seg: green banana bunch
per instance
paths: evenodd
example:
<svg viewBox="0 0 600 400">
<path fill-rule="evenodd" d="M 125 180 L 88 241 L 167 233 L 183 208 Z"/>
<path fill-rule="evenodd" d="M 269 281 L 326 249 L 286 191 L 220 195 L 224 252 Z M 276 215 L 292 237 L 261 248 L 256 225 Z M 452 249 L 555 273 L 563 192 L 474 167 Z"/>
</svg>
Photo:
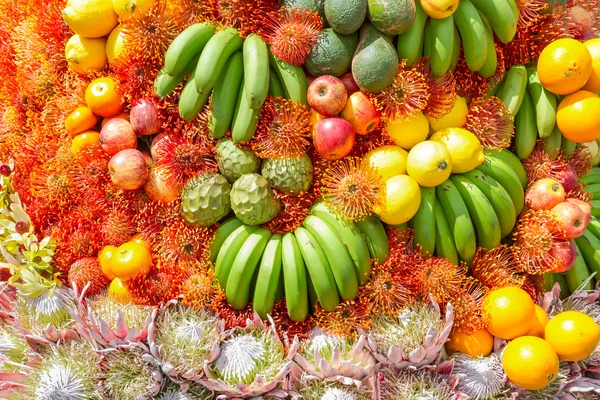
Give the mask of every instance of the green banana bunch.
<svg viewBox="0 0 600 400">
<path fill-rule="evenodd" d="M 485 17 L 489 22 L 493 31 L 496 35 L 503 43 L 507 43 L 513 40 L 517 30 L 518 18 L 518 14 L 513 13 L 513 9 L 516 8 L 516 3 L 512 0 L 470 0 L 473 4 Z"/>
<path fill-rule="evenodd" d="M 238 52 L 233 55 L 215 83 L 213 94 L 210 101 L 210 116 L 208 126 L 211 135 L 216 138 L 222 138 L 230 127 L 232 122 L 240 90 L 244 75 L 244 64 L 242 52 Z"/>
<path fill-rule="evenodd" d="M 446 72 L 450 70 L 454 48 L 454 40 L 455 28 L 453 15 L 446 18 L 440 19 L 429 18 L 425 25 L 423 42 L 424 44 L 423 55 L 429 58 L 432 74 L 437 77 L 443 76 Z"/>
<path fill-rule="evenodd" d="M 473 71 L 478 71 L 484 66 L 487 57 L 488 39 L 485 26 L 477 9 L 470 0 L 461 0 L 453 16 L 456 25 L 459 31 L 463 46 L 465 59 L 470 70 Z"/>
<path fill-rule="evenodd" d="M 215 33 L 215 29 L 212 23 L 206 22 L 202 22 L 191 25 L 185 29 L 175 38 L 166 51 L 164 62 L 164 69 L 166 73 L 172 76 L 180 75 L 190 63 L 195 56 L 200 54 Z"/>
<path fill-rule="evenodd" d="M 389 250 L 389 243 L 385 229 L 378 217 L 372 215 L 362 220 L 355 222 L 356 227 L 360 232 L 368 247 L 372 259 L 376 259 L 379 264 L 385 263 Z"/>
<path fill-rule="evenodd" d="M 419 1 L 415 1 L 416 12 L 414 21 L 408 31 L 399 35 L 397 41 L 397 49 L 399 60 L 405 59 L 407 66 L 412 66 L 415 60 L 423 56 L 425 26 L 428 16 L 423 9 Z"/>
<path fill-rule="evenodd" d="M 516 116 L 523 101 L 526 91 L 528 79 L 528 74 L 525 66 L 520 64 L 512 66 L 505 76 L 504 80 L 495 95 L 503 101 L 513 116 Z"/>
</svg>

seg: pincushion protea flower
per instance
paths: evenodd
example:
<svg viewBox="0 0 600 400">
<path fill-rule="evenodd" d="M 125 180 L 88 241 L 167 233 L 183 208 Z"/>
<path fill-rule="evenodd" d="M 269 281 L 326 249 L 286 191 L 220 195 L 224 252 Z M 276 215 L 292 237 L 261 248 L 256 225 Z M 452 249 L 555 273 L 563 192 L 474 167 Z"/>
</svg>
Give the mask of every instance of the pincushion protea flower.
<svg viewBox="0 0 600 400">
<path fill-rule="evenodd" d="M 187 380 L 197 380 L 202 376 L 204 365 L 215 360 L 219 353 L 219 344 L 224 327 L 224 322 L 205 310 L 185 307 L 176 301 L 171 301 L 163 307 L 155 321 L 150 324 L 148 331 L 148 340 L 151 353 L 160 363 L 163 373 L 177 383 L 183 383 Z"/>
<path fill-rule="evenodd" d="M 487 357 L 482 357 L 474 358 L 468 355 L 461 354 L 454 358 L 455 362 L 453 372 L 458 378 L 458 382 L 457 389 L 471 398 L 476 399 L 480 399 L 497 398 L 494 396 L 506 395 L 509 391 L 506 385 L 507 379 L 500 358 L 497 354 L 493 353 Z"/>
<path fill-rule="evenodd" d="M 392 365 L 398 369 L 404 369 L 410 367 L 418 367 L 431 364 L 437 359 L 452 329 L 454 316 L 450 303 L 446 308 L 446 316 L 442 319 L 439 305 L 430 297 L 430 303 L 417 302 L 401 312 L 397 317 L 379 316 L 373 318 L 373 323 L 368 334 L 368 347 L 378 362 Z"/>
<path fill-rule="evenodd" d="M 205 372 L 206 378 L 199 381 L 204 387 L 219 393 L 216 400 L 231 398 L 239 399 L 268 397 L 275 398 L 286 398 L 288 393 L 279 388 L 293 367 L 293 360 L 298 344 L 293 345 L 287 356 L 284 352 L 284 346 L 277 334 L 272 319 L 269 319 L 270 327 L 266 326 L 256 313 L 253 320 L 248 319 L 245 328 L 234 328 L 221 343 L 219 355 L 214 362 L 205 366 Z"/>
<path fill-rule="evenodd" d="M 324 333 L 318 328 L 314 328 L 310 337 L 303 344 L 302 349 L 294 358 L 309 377 L 337 381 L 346 385 L 353 385 L 360 387 L 363 381 L 372 376 L 376 361 L 366 347 L 366 337 L 362 336 L 357 340 Z"/>
</svg>

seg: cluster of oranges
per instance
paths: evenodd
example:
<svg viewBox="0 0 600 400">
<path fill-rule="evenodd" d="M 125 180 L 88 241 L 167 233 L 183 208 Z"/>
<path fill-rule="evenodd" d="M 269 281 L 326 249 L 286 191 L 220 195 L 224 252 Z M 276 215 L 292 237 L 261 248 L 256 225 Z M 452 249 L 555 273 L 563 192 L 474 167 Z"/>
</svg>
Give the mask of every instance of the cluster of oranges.
<svg viewBox="0 0 600 400">
<path fill-rule="evenodd" d="M 470 335 L 454 331 L 445 347 L 449 350 L 462 352 L 473 357 L 490 355 L 496 337 L 509 342 L 504 349 L 502 356 L 502 364 L 508 378 L 516 385 L 529 390 L 539 390 L 547 386 L 556 379 L 559 369 L 559 360 L 574 362 L 582 360 L 590 356 L 600 342 L 600 326 L 588 315 L 575 311 L 564 311 L 550 318 L 542 307 L 534 303 L 529 295 L 522 288 L 507 286 L 490 292 L 484 300 L 482 307 L 483 315 L 486 327 Z"/>
<path fill-rule="evenodd" d="M 591 39 L 583 43 L 574 39 L 567 38 L 554 41 L 543 50 L 538 61 L 538 72 L 540 81 L 545 88 L 551 92 L 560 96 L 565 96 L 560 102 L 557 111 L 557 123 L 560 130 L 567 139 L 578 143 L 591 142 L 600 136 L 600 98 L 597 94 L 600 90 L 600 38 Z"/>
</svg>

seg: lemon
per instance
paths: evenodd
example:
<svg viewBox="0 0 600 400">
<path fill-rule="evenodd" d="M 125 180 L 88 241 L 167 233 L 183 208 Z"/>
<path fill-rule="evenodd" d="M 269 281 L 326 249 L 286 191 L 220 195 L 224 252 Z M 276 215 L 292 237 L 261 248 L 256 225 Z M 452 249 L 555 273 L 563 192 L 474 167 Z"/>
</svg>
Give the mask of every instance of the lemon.
<svg viewBox="0 0 600 400">
<path fill-rule="evenodd" d="M 148 11 L 155 2 L 155 0 L 112 0 L 112 4 L 115 11 L 120 18 L 126 19 L 132 17 L 139 19 Z"/>
<path fill-rule="evenodd" d="M 421 197 L 421 193 L 419 185 L 414 179 L 407 175 L 398 175 L 390 178 L 385 182 L 385 187 L 381 194 L 380 203 L 374 207 L 374 211 L 380 218 L 384 222 L 391 225 L 398 225 L 408 221 L 415 215 L 420 205 Z"/>
<path fill-rule="evenodd" d="M 66 59 L 73 70 L 79 73 L 83 73 L 93 70 L 103 70 L 106 64 L 107 60 L 105 51 L 106 43 L 106 39 L 102 38 L 86 38 L 76 34 L 67 41 L 65 48 L 65 55 Z"/>
<path fill-rule="evenodd" d="M 380 175 L 382 176 L 384 181 L 394 176 L 406 174 L 406 168 L 407 152 L 399 146 L 388 145 L 377 148 L 371 151 L 364 156 L 362 162 L 369 165 L 377 170 Z"/>
<path fill-rule="evenodd" d="M 73 31 L 83 37 L 94 38 L 105 36 L 109 34 L 118 23 L 118 18 L 113 8 L 112 0 L 69 0 L 62 12 L 63 19 Z"/>
<path fill-rule="evenodd" d="M 452 170 L 452 162 L 450 154 L 448 150 L 443 144 L 433 141 L 424 141 L 412 148 L 408 154 L 407 161 L 407 169 L 408 175 L 414 179 L 419 185 L 427 187 L 434 187 L 446 181 L 450 175 Z"/>
<path fill-rule="evenodd" d="M 473 133 L 461 128 L 447 128 L 436 132 L 430 137 L 430 140 L 443 144 L 448 150 L 450 154 L 452 162 L 452 173 L 464 173 L 472 170 L 484 162 L 484 154 L 479 139 Z"/>
<path fill-rule="evenodd" d="M 419 143 L 427 139 L 429 132 L 429 124 L 427 119 L 424 114 L 418 112 L 415 116 L 408 120 L 387 121 L 386 126 L 386 130 L 388 134 L 397 145 L 405 149 L 410 149 Z"/>
<path fill-rule="evenodd" d="M 113 30 L 109 36 L 106 42 L 106 53 L 109 63 L 112 63 L 123 54 L 125 48 L 124 46 L 125 36 L 122 31 L 122 25 L 118 24 Z"/>
<path fill-rule="evenodd" d="M 435 132 L 442 129 L 454 127 L 461 127 L 465 125 L 468 112 L 468 108 L 466 99 L 462 97 L 457 96 L 455 103 L 450 113 L 440 119 L 437 119 L 427 116 L 431 130 Z"/>
</svg>

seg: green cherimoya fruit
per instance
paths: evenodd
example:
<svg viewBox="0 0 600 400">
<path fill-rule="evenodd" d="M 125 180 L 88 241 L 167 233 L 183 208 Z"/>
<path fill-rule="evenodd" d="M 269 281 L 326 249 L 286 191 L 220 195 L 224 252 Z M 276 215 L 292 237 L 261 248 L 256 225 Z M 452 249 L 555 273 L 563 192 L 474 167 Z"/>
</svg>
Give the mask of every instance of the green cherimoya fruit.
<svg viewBox="0 0 600 400">
<path fill-rule="evenodd" d="M 258 172 L 260 165 L 260 160 L 252 151 L 243 149 L 239 147 L 230 139 L 223 139 L 216 145 L 216 158 L 219 170 L 227 179 L 231 183 L 235 182 L 243 174 Z"/>
<path fill-rule="evenodd" d="M 251 225 L 259 225 L 271 221 L 277 214 L 280 210 L 281 206 L 280 202 L 275 196 L 275 194 L 268 182 L 263 176 L 255 173 L 243 174 L 232 186 L 231 195 L 231 206 L 237 217 L 246 224 Z"/>
<path fill-rule="evenodd" d="M 415 0 L 368 0 L 368 18 L 375 27 L 382 32 L 389 35 L 398 35 L 407 31 L 413 24 L 416 14 L 416 9 Z"/>
<path fill-rule="evenodd" d="M 262 174 L 267 180 L 272 187 L 284 193 L 299 193 L 308 190 L 312 182 L 313 176 L 313 166 L 310 158 L 306 153 L 302 156 L 283 159 L 268 159 L 264 160 L 262 168 Z"/>
<path fill-rule="evenodd" d="M 228 214 L 231 209 L 230 200 L 231 185 L 223 175 L 216 173 L 203 173 L 192 178 L 186 183 L 182 190 L 181 197 L 181 212 L 183 216 L 189 223 L 204 226 L 209 226 L 215 223 Z"/>
</svg>

